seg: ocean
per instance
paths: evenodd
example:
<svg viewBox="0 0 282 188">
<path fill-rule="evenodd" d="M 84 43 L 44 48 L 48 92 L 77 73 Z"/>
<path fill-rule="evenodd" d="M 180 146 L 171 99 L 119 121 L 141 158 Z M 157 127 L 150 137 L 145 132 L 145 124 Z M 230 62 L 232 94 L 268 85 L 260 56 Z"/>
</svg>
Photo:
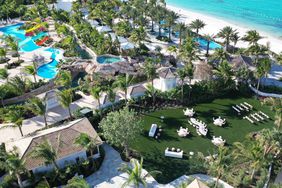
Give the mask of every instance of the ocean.
<svg viewBox="0 0 282 188">
<path fill-rule="evenodd" d="M 166 0 L 167 4 L 173 6 L 180 8 L 197 12 L 208 15 L 227 21 L 243 26 L 253 29 L 259 30 L 270 34 L 277 37 L 282 38 L 282 0 Z"/>
</svg>

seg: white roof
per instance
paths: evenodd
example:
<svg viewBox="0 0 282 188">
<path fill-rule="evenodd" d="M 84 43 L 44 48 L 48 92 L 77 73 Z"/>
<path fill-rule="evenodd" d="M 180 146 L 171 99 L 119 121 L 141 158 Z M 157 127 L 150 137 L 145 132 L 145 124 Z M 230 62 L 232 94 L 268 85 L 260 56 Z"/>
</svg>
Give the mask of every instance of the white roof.
<svg viewBox="0 0 282 188">
<path fill-rule="evenodd" d="M 133 43 L 127 42 L 125 43 L 121 43 L 120 46 L 123 50 L 127 50 L 132 49 L 135 47 Z"/>
<path fill-rule="evenodd" d="M 96 28 L 98 32 L 102 33 L 103 32 L 109 32 L 113 30 L 108 26 L 97 26 Z"/>
</svg>

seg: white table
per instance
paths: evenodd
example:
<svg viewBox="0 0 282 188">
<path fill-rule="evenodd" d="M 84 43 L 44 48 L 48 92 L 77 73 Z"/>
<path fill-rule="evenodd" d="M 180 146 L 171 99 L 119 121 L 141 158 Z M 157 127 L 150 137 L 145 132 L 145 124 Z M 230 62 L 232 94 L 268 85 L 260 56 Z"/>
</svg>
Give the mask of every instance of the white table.
<svg viewBox="0 0 282 188">
<path fill-rule="evenodd" d="M 150 129 L 149 134 L 150 137 L 154 137 L 155 133 L 157 129 L 157 124 L 152 124 Z"/>
<path fill-rule="evenodd" d="M 203 126 L 199 126 L 197 129 L 201 135 L 202 135 L 206 136 L 208 131 L 208 129 L 207 128 Z"/>
<path fill-rule="evenodd" d="M 186 108 L 186 110 L 183 110 L 185 116 L 192 117 L 193 117 L 193 116 L 195 113 L 194 109 L 192 108 L 193 109 Z"/>
<path fill-rule="evenodd" d="M 179 130 L 177 130 L 178 135 L 181 137 L 186 137 L 189 133 L 188 128 L 183 128 L 181 126 Z"/>
<path fill-rule="evenodd" d="M 183 150 L 179 152 L 173 151 L 169 151 L 167 148 L 165 151 L 165 156 L 170 157 L 179 158 L 183 158 Z"/>
<path fill-rule="evenodd" d="M 213 124 L 219 126 L 221 126 L 225 124 L 226 123 L 225 119 L 221 119 L 221 117 L 220 117 L 216 119 L 212 119 L 214 120 Z"/>
<path fill-rule="evenodd" d="M 221 135 L 220 137 L 217 137 L 213 136 L 212 143 L 217 146 L 223 146 L 224 145 L 226 141 L 222 139 Z"/>
</svg>

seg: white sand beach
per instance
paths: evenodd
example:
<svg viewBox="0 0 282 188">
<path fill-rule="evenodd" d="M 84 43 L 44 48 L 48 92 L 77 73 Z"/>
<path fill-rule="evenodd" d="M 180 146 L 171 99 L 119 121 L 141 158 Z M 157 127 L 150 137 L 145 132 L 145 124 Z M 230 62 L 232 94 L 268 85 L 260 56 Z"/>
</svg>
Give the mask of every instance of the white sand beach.
<svg viewBox="0 0 282 188">
<path fill-rule="evenodd" d="M 200 30 L 200 34 L 217 34 L 220 30 L 221 29 L 226 26 L 230 26 L 235 29 L 239 32 L 240 36 L 244 36 L 247 30 L 255 29 L 250 27 L 250 28 L 223 20 L 207 15 L 183 9 L 169 5 L 167 5 L 167 8 L 179 14 L 180 16 L 180 20 L 185 23 L 188 24 L 192 21 L 196 19 L 200 19 L 204 21 L 206 25 L 204 29 Z M 265 46 L 268 42 L 269 43 L 272 51 L 276 53 L 278 53 L 282 52 L 282 39 L 272 36 L 269 34 L 256 29 L 264 38 L 259 41 L 260 44 L 264 44 Z M 241 41 L 240 40 L 237 44 L 238 47 L 247 47 L 248 43 Z"/>
</svg>

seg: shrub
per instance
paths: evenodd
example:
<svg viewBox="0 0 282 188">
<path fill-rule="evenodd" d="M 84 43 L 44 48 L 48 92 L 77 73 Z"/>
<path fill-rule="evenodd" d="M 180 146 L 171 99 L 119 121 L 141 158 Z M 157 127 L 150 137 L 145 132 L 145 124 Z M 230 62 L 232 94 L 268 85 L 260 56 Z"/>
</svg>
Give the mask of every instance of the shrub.
<svg viewBox="0 0 282 188">
<path fill-rule="evenodd" d="M 23 64 L 24 60 L 20 60 L 22 59 L 18 60 L 12 63 L 10 63 L 4 66 L 6 67 L 4 68 L 11 69 L 15 68 L 21 65 L 22 62 Z"/>
</svg>

